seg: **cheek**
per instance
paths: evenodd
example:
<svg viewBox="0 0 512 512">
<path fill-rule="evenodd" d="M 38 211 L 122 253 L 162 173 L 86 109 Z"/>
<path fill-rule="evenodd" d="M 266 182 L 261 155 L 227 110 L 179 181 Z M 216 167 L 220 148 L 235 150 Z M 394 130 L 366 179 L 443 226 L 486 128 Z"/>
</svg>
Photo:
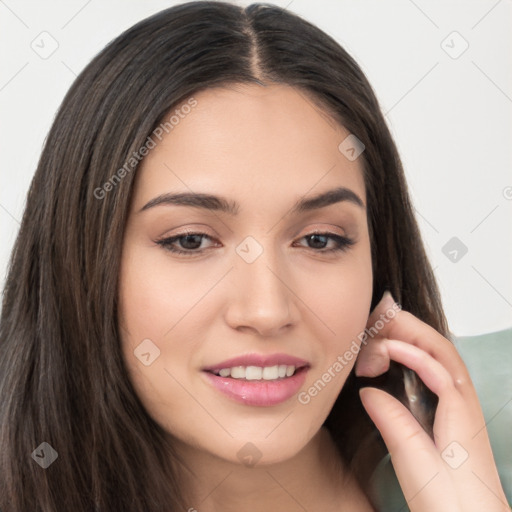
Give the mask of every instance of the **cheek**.
<svg viewBox="0 0 512 512">
<path fill-rule="evenodd" d="M 340 350 L 345 346 L 365 328 L 369 314 L 373 290 L 373 279 L 369 241 L 363 240 L 357 249 L 350 253 L 347 257 L 334 267 L 324 270 L 325 274 L 320 274 L 314 286 L 309 283 L 306 296 L 312 305 L 312 309 L 318 316 L 320 325 L 324 326 L 322 338 L 327 344 L 327 352 L 332 354 L 333 349 Z"/>
<path fill-rule="evenodd" d="M 189 302 L 198 297 L 184 282 L 184 276 L 168 273 L 164 262 L 153 259 L 151 252 L 133 247 L 124 252 L 120 275 L 119 300 L 119 318 L 123 358 L 136 393 L 150 416 L 162 426 L 172 432 L 175 428 L 166 411 L 179 411 L 183 422 L 192 421 L 190 409 L 187 405 L 191 399 L 178 383 L 185 382 L 195 345 L 188 338 L 186 343 L 181 342 L 184 333 L 180 330 L 186 322 L 179 322 L 190 308 Z M 144 363 L 144 353 L 149 355 Z"/>
<path fill-rule="evenodd" d="M 140 393 L 148 397 L 158 397 L 158 390 L 169 389 L 172 380 L 166 370 L 171 367 L 180 368 L 185 372 L 194 348 L 194 343 L 180 343 L 180 331 L 182 320 L 190 308 L 190 302 L 197 299 L 197 294 L 183 283 L 183 276 L 171 274 L 166 270 L 165 262 L 154 258 L 154 251 L 149 251 L 132 246 L 123 255 L 120 276 L 119 299 L 119 320 L 123 354 L 129 372 Z M 141 356 L 148 353 L 146 360 Z"/>
<path fill-rule="evenodd" d="M 320 320 L 317 324 L 316 339 L 321 343 L 321 356 L 315 369 L 309 377 L 305 387 L 305 394 L 299 398 L 300 403 L 307 403 L 311 400 L 319 415 L 327 415 L 355 363 L 359 351 L 361 335 L 366 327 L 373 293 L 373 279 L 369 239 L 365 241 L 361 245 L 333 270 L 322 278 L 323 290 L 315 287 L 309 296 L 313 302 L 310 307 L 318 316 Z"/>
<path fill-rule="evenodd" d="M 158 343 L 168 343 L 180 326 L 180 324 L 198 301 L 199 297 L 212 285 L 213 278 L 203 281 L 197 273 L 193 274 L 183 269 L 176 269 L 171 266 L 166 254 L 161 250 L 135 247 L 129 249 L 123 257 L 120 276 L 120 320 L 130 334 L 133 342 L 147 338 L 153 339 Z"/>
<path fill-rule="evenodd" d="M 325 418 L 329 413 L 355 363 L 360 347 L 360 336 L 367 324 L 373 289 L 373 279 L 369 244 L 368 242 L 343 263 L 323 278 L 323 293 L 319 287 L 307 296 L 311 299 L 311 308 L 318 316 L 316 338 L 321 346 L 321 355 L 298 397 L 298 402 L 308 409 L 314 417 Z"/>
</svg>

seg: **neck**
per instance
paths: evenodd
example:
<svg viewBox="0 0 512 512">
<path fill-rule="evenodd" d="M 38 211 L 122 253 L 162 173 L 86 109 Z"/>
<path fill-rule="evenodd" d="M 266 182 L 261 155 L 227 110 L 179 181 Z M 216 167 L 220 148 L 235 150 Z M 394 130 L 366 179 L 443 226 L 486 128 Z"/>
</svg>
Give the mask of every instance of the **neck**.
<svg viewBox="0 0 512 512">
<path fill-rule="evenodd" d="M 306 446 L 292 458 L 278 463 L 261 466 L 249 467 L 219 458 L 213 455 L 179 443 L 178 448 L 188 467 L 183 487 L 186 510 L 201 512 L 231 512 L 238 511 L 252 512 L 321 510 L 325 512 L 336 511 L 371 511 L 372 509 L 353 478 L 346 470 L 340 458 L 336 447 L 327 429 L 321 428 Z"/>
</svg>

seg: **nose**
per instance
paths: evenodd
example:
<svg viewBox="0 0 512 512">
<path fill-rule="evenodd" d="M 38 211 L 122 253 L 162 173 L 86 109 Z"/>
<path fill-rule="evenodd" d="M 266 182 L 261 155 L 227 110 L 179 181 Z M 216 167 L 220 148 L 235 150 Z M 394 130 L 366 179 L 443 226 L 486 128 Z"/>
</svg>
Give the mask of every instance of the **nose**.
<svg viewBox="0 0 512 512">
<path fill-rule="evenodd" d="M 232 291 L 226 313 L 225 320 L 230 327 L 240 331 L 251 331 L 262 337 L 270 337 L 282 335 L 288 329 L 297 322 L 299 313 L 296 302 L 297 298 L 293 291 L 293 286 L 289 273 L 277 262 L 276 258 L 270 256 L 270 251 L 265 250 L 254 262 L 248 263 L 237 256 L 235 267 L 230 276 L 230 286 Z"/>
</svg>

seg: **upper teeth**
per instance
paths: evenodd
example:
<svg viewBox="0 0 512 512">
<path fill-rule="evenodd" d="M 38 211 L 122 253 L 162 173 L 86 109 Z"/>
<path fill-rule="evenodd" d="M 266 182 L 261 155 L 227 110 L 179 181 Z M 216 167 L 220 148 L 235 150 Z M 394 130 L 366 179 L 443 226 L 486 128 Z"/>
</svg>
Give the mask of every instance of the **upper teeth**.
<svg viewBox="0 0 512 512">
<path fill-rule="evenodd" d="M 238 366 L 230 368 L 226 368 L 213 372 L 223 377 L 229 377 L 237 379 L 256 380 L 274 380 L 278 378 L 290 377 L 295 373 L 296 367 L 292 365 L 276 365 L 271 367 L 243 366 Z"/>
</svg>

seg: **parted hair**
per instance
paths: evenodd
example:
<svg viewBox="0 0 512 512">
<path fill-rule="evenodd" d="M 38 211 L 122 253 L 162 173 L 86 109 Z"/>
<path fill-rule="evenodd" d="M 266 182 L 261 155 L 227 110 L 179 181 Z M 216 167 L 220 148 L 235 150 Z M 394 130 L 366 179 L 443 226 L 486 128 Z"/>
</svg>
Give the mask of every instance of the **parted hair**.
<svg viewBox="0 0 512 512">
<path fill-rule="evenodd" d="M 273 5 L 256 3 L 244 8 L 225 2 L 194 1 L 175 5 L 137 23 L 109 43 L 79 74 L 63 100 L 48 134 L 28 193 L 22 221 L 11 256 L 4 291 L 0 324 L 0 509 L 4 512 L 84 512 L 94 511 L 155 512 L 187 510 L 180 493 L 180 467 L 170 435 L 150 417 L 135 393 L 122 360 L 118 322 L 118 286 L 122 241 L 137 169 L 137 164 L 102 197 L 96 192 L 119 171 L 172 109 L 203 89 L 231 83 L 284 84 L 297 88 L 365 145 L 361 158 L 366 189 L 373 276 L 372 309 L 388 289 L 400 305 L 447 337 L 449 333 L 438 288 L 416 223 L 399 155 L 373 90 L 358 64 L 334 39 L 298 15 Z M 386 448 L 358 399 L 358 379 L 351 372 L 325 423 L 336 443 L 341 457 L 367 492 L 368 478 Z M 45 441 L 59 454 L 57 460 L 44 470 L 30 455 Z"/>
</svg>

